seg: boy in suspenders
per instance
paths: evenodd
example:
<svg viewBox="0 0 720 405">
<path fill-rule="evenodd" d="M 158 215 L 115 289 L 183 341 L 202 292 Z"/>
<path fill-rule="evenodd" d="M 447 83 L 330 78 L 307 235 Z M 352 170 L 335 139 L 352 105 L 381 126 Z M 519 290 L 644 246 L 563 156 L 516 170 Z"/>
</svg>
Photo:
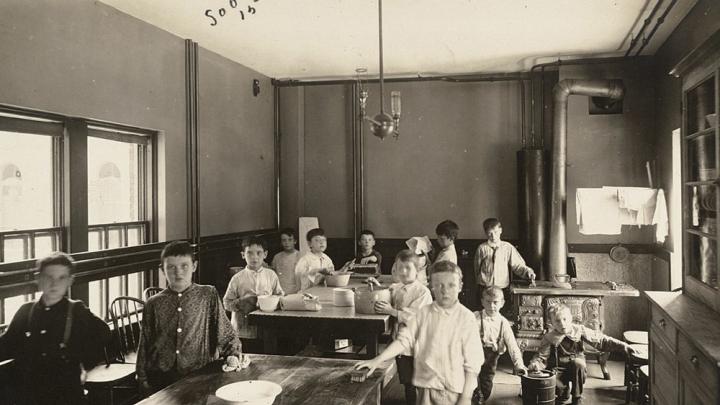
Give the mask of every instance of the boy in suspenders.
<svg viewBox="0 0 720 405">
<path fill-rule="evenodd" d="M 504 304 L 503 290 L 495 286 L 484 289 L 482 297 L 483 310 L 475 312 L 483 348 L 485 360 L 478 377 L 478 387 L 473 394 L 473 404 L 481 404 L 488 399 L 491 393 L 499 356 L 508 351 L 512 360 L 516 374 L 521 374 L 527 371 L 523 361 L 522 354 L 518 346 L 509 322 L 505 317 L 499 313 Z"/>
<path fill-rule="evenodd" d="M 102 349 L 109 336 L 109 326 L 89 311 L 80 301 L 71 301 L 64 296 L 72 283 L 73 259 L 65 253 L 57 252 L 37 261 L 37 282 L 42 295 L 38 301 L 24 304 L 16 313 L 7 330 L 0 338 L 0 360 L 11 358 L 15 361 L 16 377 L 15 388 L 17 404 L 46 405 L 73 405 L 81 403 L 83 395 L 81 378 L 84 370 L 93 367 L 97 360 L 102 357 Z"/>
</svg>

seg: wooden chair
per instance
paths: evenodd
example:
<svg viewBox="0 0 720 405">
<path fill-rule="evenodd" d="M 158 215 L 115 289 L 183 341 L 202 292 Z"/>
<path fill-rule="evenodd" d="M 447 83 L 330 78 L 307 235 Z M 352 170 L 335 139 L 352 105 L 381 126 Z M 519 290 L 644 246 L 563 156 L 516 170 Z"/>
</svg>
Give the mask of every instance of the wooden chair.
<svg viewBox="0 0 720 405">
<path fill-rule="evenodd" d="M 92 398 L 102 398 L 102 403 L 114 404 L 116 390 L 125 390 L 130 391 L 132 396 L 137 395 L 137 385 L 135 381 L 135 362 L 141 331 L 142 310 L 144 306 L 144 301 L 131 297 L 117 297 L 111 304 L 108 310 L 108 314 L 113 324 L 113 329 L 114 338 L 110 344 L 105 347 L 105 364 L 96 367 L 88 371 L 85 387 Z"/>
<path fill-rule="evenodd" d="M 143 292 L 143 299 L 146 301 L 151 297 L 164 290 L 160 287 L 147 287 Z"/>
</svg>

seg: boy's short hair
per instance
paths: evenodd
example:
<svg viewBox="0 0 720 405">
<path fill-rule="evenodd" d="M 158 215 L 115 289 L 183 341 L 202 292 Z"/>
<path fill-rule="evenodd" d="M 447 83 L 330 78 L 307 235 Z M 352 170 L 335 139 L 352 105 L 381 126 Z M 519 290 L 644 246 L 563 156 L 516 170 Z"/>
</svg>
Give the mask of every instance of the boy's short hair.
<svg viewBox="0 0 720 405">
<path fill-rule="evenodd" d="M 375 235 L 373 231 L 366 229 L 365 229 L 361 231 L 359 235 L 359 238 L 363 236 L 364 235 L 369 235 L 373 237 L 374 240 L 375 236 Z"/>
<path fill-rule="evenodd" d="M 555 319 L 559 313 L 566 311 L 572 315 L 572 313 L 570 309 L 567 305 L 560 303 L 556 304 L 552 304 L 548 309 L 548 314 L 549 318 L 551 321 Z"/>
<path fill-rule="evenodd" d="M 287 227 L 289 228 L 285 228 L 281 229 L 280 234 L 281 235 L 285 235 L 293 237 L 295 239 L 297 239 L 295 230 L 293 228 Z"/>
<path fill-rule="evenodd" d="M 189 242 L 180 240 L 181 241 L 174 241 L 167 244 L 163 249 L 161 253 L 161 263 L 168 257 L 187 256 L 193 258 L 194 254 L 193 248 Z"/>
<path fill-rule="evenodd" d="M 456 223 L 451 220 L 445 220 L 440 223 L 436 227 L 435 231 L 437 235 L 443 235 L 453 240 L 457 239 L 459 232 L 459 227 Z"/>
<path fill-rule="evenodd" d="M 409 249 L 405 249 L 398 252 L 395 258 L 395 262 L 408 263 L 413 263 L 418 270 L 419 264 L 419 256 Z"/>
<path fill-rule="evenodd" d="M 267 245 L 266 241 L 262 238 L 255 236 L 250 236 L 245 238 L 244 238 L 241 245 L 242 250 L 244 251 L 251 246 L 255 245 L 258 246 L 262 247 L 263 251 L 267 251 Z"/>
<path fill-rule="evenodd" d="M 53 252 L 41 258 L 36 261 L 36 271 L 39 275 L 47 267 L 51 265 L 62 265 L 68 267 L 70 274 L 73 274 L 75 269 L 75 263 L 73 258 L 68 254 L 63 252 L 57 251 L 58 252 Z"/>
<path fill-rule="evenodd" d="M 450 261 L 444 260 L 432 264 L 429 270 L 429 274 L 430 278 L 437 273 L 453 273 L 457 274 L 460 280 L 462 281 L 463 277 L 462 271 L 458 265 Z"/>
<path fill-rule="evenodd" d="M 482 294 L 482 298 L 485 299 L 495 299 L 493 300 L 501 299 L 505 300 L 504 299 L 503 290 L 496 286 L 492 286 L 485 289 Z"/>
<path fill-rule="evenodd" d="M 313 237 L 320 236 L 325 236 L 325 231 L 321 228 L 314 228 L 307 232 L 306 236 L 306 240 L 309 242 L 311 241 Z"/>
<path fill-rule="evenodd" d="M 487 218 L 487 219 L 483 221 L 483 228 L 486 233 L 487 233 L 496 226 L 501 225 L 501 222 L 496 218 Z"/>
</svg>

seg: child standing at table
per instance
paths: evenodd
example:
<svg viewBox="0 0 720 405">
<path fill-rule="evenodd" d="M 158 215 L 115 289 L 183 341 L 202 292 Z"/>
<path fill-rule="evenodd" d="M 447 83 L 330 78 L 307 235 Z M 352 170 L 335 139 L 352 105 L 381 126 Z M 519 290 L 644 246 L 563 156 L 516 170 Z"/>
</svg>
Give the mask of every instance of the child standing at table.
<svg viewBox="0 0 720 405">
<path fill-rule="evenodd" d="M 486 288 L 494 286 L 502 289 L 505 301 L 510 300 L 510 270 L 517 275 L 531 280 L 535 280 L 535 273 L 525 262 L 515 247 L 508 242 L 501 240 L 502 226 L 499 220 L 495 218 L 488 218 L 483 223 L 483 227 L 488 237 L 487 241 L 479 245 L 476 252 L 474 262 L 474 269 L 478 287 L 476 297 L 477 303 L 482 303 L 483 292 Z"/>
<path fill-rule="evenodd" d="M 419 308 L 432 303 L 432 297 L 429 289 L 422 284 L 417 278 L 418 256 L 410 250 L 402 250 L 397 254 L 393 268 L 393 275 L 399 282 L 391 286 L 392 302 L 376 301 L 375 306 L 375 312 L 389 315 L 396 319 L 393 325 L 393 339 L 397 339 L 398 331 L 406 326 L 409 321 L 415 314 Z M 411 350 L 404 350 L 396 359 L 398 370 L 399 382 L 405 386 L 406 405 L 414 405 L 416 401 L 416 390 L 412 383 L 413 373 L 413 359 Z"/>
<path fill-rule="evenodd" d="M 297 279 L 297 284 L 301 291 L 319 284 L 324 280 L 324 276 L 331 274 L 334 270 L 334 265 L 331 259 L 324 252 L 327 247 L 327 241 L 323 228 L 314 228 L 307 232 L 306 238 L 309 244 L 310 251 L 300 258 L 295 268 L 295 272 Z"/>
<path fill-rule="evenodd" d="M 284 295 L 278 277 L 274 271 L 264 266 L 264 260 L 268 254 L 265 241 L 261 238 L 255 237 L 249 237 L 242 241 L 242 255 L 247 263 L 246 267 L 232 277 L 223 299 L 225 309 L 232 312 L 231 323 L 246 348 L 258 345 L 250 341 L 257 339 L 257 326 L 248 324 L 248 314 L 256 309 L 257 297 L 261 295 Z"/>
<path fill-rule="evenodd" d="M 447 261 L 457 264 L 457 253 L 454 244 L 454 242 L 457 238 L 459 234 L 459 226 L 451 220 L 445 220 L 437 225 L 436 230 L 437 242 L 440 247 L 439 251 L 435 256 L 434 262 Z"/>
<path fill-rule="evenodd" d="M 375 243 L 375 234 L 370 230 L 361 230 L 358 241 L 360 249 L 357 255 L 353 261 L 356 264 L 377 264 L 379 272 L 382 261 L 382 256 L 378 251 L 374 249 Z"/>
<path fill-rule="evenodd" d="M 222 357 L 240 356 L 241 344 L 226 314 L 215 286 L 194 284 L 191 277 L 197 268 L 197 262 L 193 260 L 193 250 L 190 244 L 184 241 L 175 241 L 166 245 L 161 254 L 162 269 L 168 283 L 168 288 L 149 298 L 143 310 L 142 329 L 136 367 L 137 378 L 141 391 L 145 394 L 164 388 L 191 372 L 198 369 L 215 360 L 218 355 Z"/>
<path fill-rule="evenodd" d="M 488 399 L 491 394 L 499 356 L 508 351 L 512 360 L 516 374 L 524 374 L 527 370 L 523 362 L 522 353 L 519 348 L 509 321 L 499 312 L 505 303 L 502 290 L 497 287 L 490 287 L 484 290 L 482 301 L 484 310 L 475 313 L 483 347 L 485 361 L 481 369 L 478 379 L 478 385 L 473 400 L 473 404 L 481 404 Z"/>
<path fill-rule="evenodd" d="M 484 360 L 480 338 L 473 313 L 458 302 L 458 295 L 462 287 L 462 272 L 456 264 L 448 261 L 439 261 L 431 266 L 430 285 L 436 300 L 432 304 L 421 307 L 414 316 L 409 319 L 406 327 L 399 330 L 397 338 L 378 356 L 368 361 L 359 362 L 354 368 L 369 368 L 368 375 L 384 362 L 409 350 L 414 353 L 414 375 L 412 381 L 418 392 L 417 405 L 469 405 L 474 390 L 477 384 L 477 377 Z"/>
<path fill-rule="evenodd" d="M 274 256 L 272 262 L 272 267 L 278 275 L 280 285 L 286 294 L 295 294 L 299 289 L 295 272 L 295 267 L 300 257 L 300 252 L 295 248 L 296 238 L 294 229 L 290 228 L 283 228 L 280 232 L 281 243 L 283 250 Z"/>
<path fill-rule="evenodd" d="M 74 262 L 71 256 L 61 252 L 55 252 L 37 261 L 37 284 L 42 294 L 39 300 L 22 305 L 17 311 L 4 334 L 0 336 L 0 361 L 13 357 L 17 374 L 13 386 L 19 404 L 46 405 L 74 405 L 82 403 L 84 370 L 92 368 L 102 355 L 103 347 L 110 335 L 109 327 L 104 321 L 93 314 L 82 302 L 70 300 L 65 296 L 73 281 Z M 2 398 L 11 402 L 10 398 Z"/>
<path fill-rule="evenodd" d="M 552 305 L 548 310 L 548 317 L 551 322 L 552 329 L 543 336 L 537 353 L 527 368 L 532 371 L 537 371 L 547 368 L 557 370 L 556 383 L 556 390 L 558 394 L 558 401 L 566 402 L 572 394 L 572 405 L 582 405 L 583 386 L 587 376 L 584 348 L 586 344 L 604 352 L 613 351 L 624 351 L 629 355 L 636 351 L 629 345 L 621 341 L 608 336 L 599 331 L 590 329 L 582 325 L 573 323 L 573 318 L 570 308 L 563 304 Z"/>
</svg>

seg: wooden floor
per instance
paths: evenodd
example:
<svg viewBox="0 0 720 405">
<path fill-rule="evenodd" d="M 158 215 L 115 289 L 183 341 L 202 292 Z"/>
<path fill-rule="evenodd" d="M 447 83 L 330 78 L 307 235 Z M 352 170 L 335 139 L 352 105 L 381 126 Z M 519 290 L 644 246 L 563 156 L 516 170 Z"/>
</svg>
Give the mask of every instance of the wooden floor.
<svg viewBox="0 0 720 405">
<path fill-rule="evenodd" d="M 614 405 L 625 404 L 625 388 L 623 384 L 624 372 L 624 362 L 609 360 L 608 365 L 612 379 L 608 381 L 602 379 L 602 375 L 599 366 L 591 359 L 589 362 L 588 379 L 585 386 L 584 404 L 595 405 Z M 486 403 L 490 405 L 522 405 L 522 400 L 520 396 L 520 379 L 511 374 L 511 364 L 507 355 L 504 355 L 498 368 L 492 395 Z M 405 405 L 403 388 L 396 375 L 383 391 L 382 405 Z"/>
</svg>

